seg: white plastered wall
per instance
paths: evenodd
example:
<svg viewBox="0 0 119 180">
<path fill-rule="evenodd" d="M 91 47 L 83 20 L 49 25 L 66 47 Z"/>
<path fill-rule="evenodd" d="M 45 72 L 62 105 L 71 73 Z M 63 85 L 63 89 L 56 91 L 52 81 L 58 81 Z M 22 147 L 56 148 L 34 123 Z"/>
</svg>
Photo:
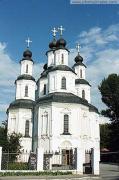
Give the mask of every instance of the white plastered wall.
<svg viewBox="0 0 119 180">
<path fill-rule="evenodd" d="M 72 148 L 82 148 L 85 154 L 85 150 L 89 150 L 94 147 L 98 148 L 99 146 L 99 117 L 97 113 L 89 111 L 89 107 L 84 106 L 80 104 L 73 104 L 63 103 L 65 104 L 59 103 L 53 103 L 51 104 L 47 104 L 41 105 L 39 108 L 38 121 L 38 145 L 43 147 L 45 150 L 49 151 L 49 149 L 55 151 L 59 149 L 63 143 L 68 142 L 71 144 Z M 42 130 L 42 116 L 45 112 L 49 113 L 48 114 L 48 134 L 47 138 L 46 136 L 42 137 L 41 128 Z M 64 114 L 68 114 L 69 116 L 69 133 L 72 135 L 63 135 L 63 128 Z"/>
<path fill-rule="evenodd" d="M 86 84 L 77 84 L 75 85 L 76 89 L 76 95 L 82 98 L 82 92 L 84 89 L 85 93 L 85 98 L 90 104 L 91 100 L 90 91 L 90 86 Z"/>
<path fill-rule="evenodd" d="M 21 146 L 23 146 L 22 149 L 25 149 L 23 150 L 29 152 L 31 150 L 32 146 L 32 110 L 30 109 L 25 109 L 22 108 L 18 109 L 10 109 L 8 115 L 8 134 L 14 133 L 13 132 L 22 134 L 23 137 L 21 139 Z M 25 125 L 27 119 L 29 122 L 29 137 L 24 137 L 25 135 Z"/>
<path fill-rule="evenodd" d="M 58 65 L 67 65 L 68 67 L 68 51 L 64 49 L 58 49 L 60 50 L 56 50 L 54 53 L 55 63 L 56 67 Z M 62 64 L 62 53 L 63 55 L 63 59 L 64 59 Z"/>
<path fill-rule="evenodd" d="M 48 67 L 53 66 L 55 62 L 54 57 L 54 52 L 53 51 L 49 51 L 47 54 L 48 60 Z"/>
<path fill-rule="evenodd" d="M 45 96 L 44 95 L 44 85 L 46 85 L 46 94 L 45 95 L 48 94 L 48 82 L 47 78 L 40 78 L 38 85 L 38 90 L 39 92 L 38 93 L 39 97 Z"/>
<path fill-rule="evenodd" d="M 28 99 L 35 100 L 35 93 L 36 83 L 35 82 L 31 80 L 27 80 L 23 79 L 24 80 L 17 80 L 16 83 L 16 99 Z M 25 86 L 28 86 L 28 97 L 25 96 Z"/>
<path fill-rule="evenodd" d="M 23 74 L 27 74 L 32 76 L 33 72 L 33 62 L 29 60 L 24 60 L 22 61 L 21 62 L 21 76 Z M 26 73 L 26 67 L 28 64 L 28 73 Z"/>
<path fill-rule="evenodd" d="M 60 71 L 56 70 L 58 71 L 53 71 L 48 74 L 48 85 L 49 91 L 48 91 L 49 93 L 58 92 L 67 92 L 75 94 L 75 76 L 76 76 L 73 72 L 67 71 Z M 66 89 L 62 89 L 61 86 L 61 80 L 64 76 L 66 79 Z"/>
<path fill-rule="evenodd" d="M 77 75 L 77 79 L 80 78 L 81 79 L 85 79 L 86 78 L 85 71 L 85 67 L 83 66 L 78 65 L 76 66 L 75 66 L 74 70 L 75 68 L 75 72 Z M 82 70 L 82 78 L 81 75 L 80 70 Z"/>
</svg>

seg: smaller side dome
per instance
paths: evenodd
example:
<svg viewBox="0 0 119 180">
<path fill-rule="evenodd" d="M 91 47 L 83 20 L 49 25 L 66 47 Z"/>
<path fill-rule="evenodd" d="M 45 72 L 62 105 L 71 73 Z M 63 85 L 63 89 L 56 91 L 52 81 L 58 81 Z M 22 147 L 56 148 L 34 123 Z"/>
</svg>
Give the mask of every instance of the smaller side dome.
<svg viewBox="0 0 119 180">
<path fill-rule="evenodd" d="M 49 43 L 49 48 L 51 49 L 55 49 L 56 47 L 56 42 L 57 42 L 55 38 L 54 38 L 52 42 Z"/>
<path fill-rule="evenodd" d="M 75 62 L 78 63 L 79 62 L 83 62 L 83 57 L 82 57 L 78 54 L 75 58 Z"/>
<path fill-rule="evenodd" d="M 32 55 L 32 53 L 28 48 L 25 52 L 24 50 L 23 57 L 27 59 L 31 59 Z"/>
<path fill-rule="evenodd" d="M 66 44 L 68 44 L 66 42 L 63 38 L 59 38 L 61 39 L 57 40 L 56 47 L 61 47 L 65 48 Z"/>
</svg>

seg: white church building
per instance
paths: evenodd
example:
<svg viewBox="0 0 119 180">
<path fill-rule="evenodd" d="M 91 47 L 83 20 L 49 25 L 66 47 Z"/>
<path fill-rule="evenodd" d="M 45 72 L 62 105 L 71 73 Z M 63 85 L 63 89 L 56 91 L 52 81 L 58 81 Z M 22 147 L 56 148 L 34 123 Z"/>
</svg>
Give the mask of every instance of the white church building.
<svg viewBox="0 0 119 180">
<path fill-rule="evenodd" d="M 60 35 L 58 41 L 55 36 L 56 34 L 56 29 L 53 30 L 53 39 L 51 43 L 49 43 L 49 49 L 46 53 L 47 61 L 43 68 L 43 70 L 37 82 L 33 76 L 34 61 L 32 58 L 32 52 L 28 49 L 23 53 L 23 57 L 20 61 L 21 70 L 20 74 L 15 81 L 16 90 L 16 94 L 15 99 L 9 106 L 7 111 L 8 119 L 8 133 L 16 132 L 14 133 L 20 133 L 24 136 L 21 139 L 22 150 L 29 152 L 36 152 L 37 148 L 39 147 L 43 149 L 44 154 L 50 154 L 50 162 L 52 162 L 52 168 L 56 165 L 61 168 L 64 164 L 68 167 L 72 165 L 74 160 L 74 156 L 76 155 L 79 172 L 81 175 L 83 172 L 84 165 L 89 163 L 93 168 L 93 174 L 99 174 L 100 147 L 99 118 L 99 114 L 97 108 L 91 104 L 91 98 L 90 91 L 91 87 L 90 83 L 86 79 L 86 67 L 81 56 L 79 52 L 79 44 L 78 47 L 78 53 L 74 60 L 74 64 L 73 67 L 69 67 L 69 59 L 70 53 L 66 45 L 67 45 L 66 41 L 62 38 L 62 32 L 63 28 L 59 27 Z M 60 160 L 57 160 L 56 157 L 59 157 Z"/>
</svg>

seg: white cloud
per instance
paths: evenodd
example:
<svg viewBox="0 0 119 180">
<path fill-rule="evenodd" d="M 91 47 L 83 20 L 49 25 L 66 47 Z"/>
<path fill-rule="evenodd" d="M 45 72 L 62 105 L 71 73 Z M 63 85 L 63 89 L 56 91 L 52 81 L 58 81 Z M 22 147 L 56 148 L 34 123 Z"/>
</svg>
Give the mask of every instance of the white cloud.
<svg viewBox="0 0 119 180">
<path fill-rule="evenodd" d="M 87 74 L 87 78 L 90 82 L 92 85 L 92 103 L 98 107 L 100 109 L 101 109 L 106 106 L 103 105 L 101 101 L 101 97 L 98 89 L 98 85 L 101 83 L 102 79 L 112 73 L 116 73 L 119 74 L 119 47 L 118 43 L 119 35 L 119 24 L 109 26 L 107 29 L 102 29 L 99 27 L 94 27 L 88 30 L 89 31 L 84 31 L 79 34 L 77 41 L 78 42 L 80 43 L 82 47 L 81 50 L 81 54 L 84 58 L 84 63 L 88 64 L 87 65 L 87 70 L 86 68 Z M 76 50 L 74 50 L 70 56 L 74 58 L 76 54 Z M 70 64 L 73 64 L 73 62 L 70 58 Z"/>
<path fill-rule="evenodd" d="M 1 43 L 0 41 L 0 121 L 4 120 L 6 114 L 5 112 L 7 109 L 9 105 L 15 98 L 15 87 L 14 82 L 17 77 L 20 73 L 20 65 L 10 58 L 9 54 L 6 51 L 7 48 L 6 43 Z M 42 69 L 42 64 L 38 64 L 38 63 L 34 65 L 34 75 L 37 79 L 38 78 Z"/>
<path fill-rule="evenodd" d="M 0 112 L 5 112 L 8 107 L 8 104 L 0 104 Z"/>
</svg>

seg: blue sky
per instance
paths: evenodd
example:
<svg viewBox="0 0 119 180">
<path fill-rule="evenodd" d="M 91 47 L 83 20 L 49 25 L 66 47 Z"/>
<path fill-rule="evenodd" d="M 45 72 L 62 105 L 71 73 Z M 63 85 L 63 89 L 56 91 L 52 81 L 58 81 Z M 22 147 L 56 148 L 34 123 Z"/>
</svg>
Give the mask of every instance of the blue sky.
<svg viewBox="0 0 119 180">
<path fill-rule="evenodd" d="M 14 86 L 14 81 L 19 74 L 19 60 L 22 58 L 22 54 L 26 47 L 25 39 L 29 36 L 33 42 L 30 48 L 33 53 L 33 57 L 36 62 L 35 71 L 34 76 L 38 78 L 39 74 L 40 74 L 43 63 L 45 63 L 47 59 L 45 53 L 48 49 L 48 45 L 52 38 L 51 29 L 58 26 L 63 25 L 66 30 L 65 31 L 63 36 L 67 41 L 67 45 L 71 52 L 69 60 L 71 66 L 73 63 L 73 59 L 76 55 L 75 46 L 78 41 L 81 45 L 81 53 L 84 58 L 84 63 L 88 64 L 87 75 L 87 79 L 91 82 L 92 86 L 92 103 L 101 109 L 102 106 L 99 93 L 96 86 L 100 83 L 101 79 L 108 75 L 110 73 L 118 73 L 119 63 L 118 56 L 119 58 L 119 40 L 118 42 L 119 34 L 119 5 L 71 5 L 69 0 L 4 0 L 0 0 L 0 122 L 6 118 L 5 111 L 9 103 L 14 100 L 15 91 Z"/>
</svg>

